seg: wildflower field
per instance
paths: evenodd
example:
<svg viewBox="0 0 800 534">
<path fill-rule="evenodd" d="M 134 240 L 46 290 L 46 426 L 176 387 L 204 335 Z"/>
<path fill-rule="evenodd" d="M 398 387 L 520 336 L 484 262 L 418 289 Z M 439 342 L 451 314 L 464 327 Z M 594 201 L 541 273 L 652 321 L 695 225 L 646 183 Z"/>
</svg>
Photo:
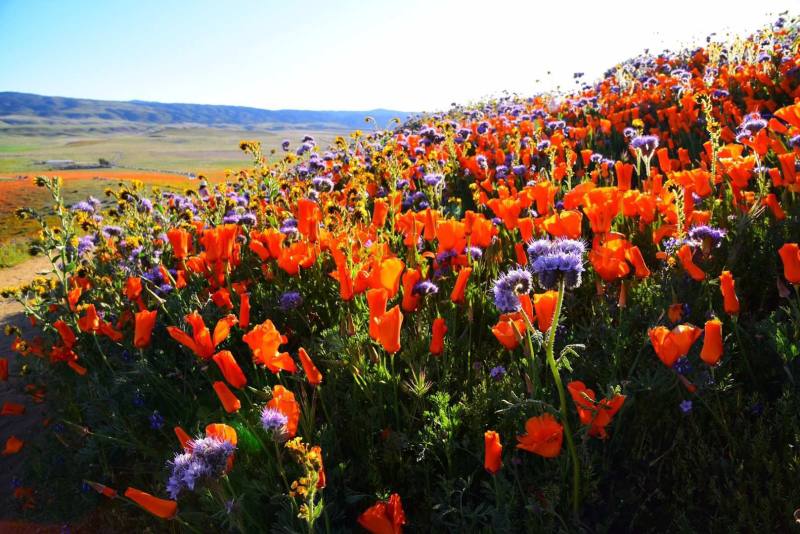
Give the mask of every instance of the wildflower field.
<svg viewBox="0 0 800 534">
<path fill-rule="evenodd" d="M 107 191 L 111 207 L 94 198 L 66 206 L 59 178 L 41 177 L 35 183 L 51 194 L 56 221 L 22 207 L 17 216 L 43 224 L 38 252 L 52 260 L 52 273 L 3 293 L 20 301 L 38 333 L 31 337 L 7 327 L 24 369 L 28 393 L 46 400 L 49 413 L 38 438 L 28 443 L 4 435 L 5 455 L 28 449 L 27 474 L 15 490 L 22 515 L 64 521 L 99 512 L 112 530 L 275 532 L 793 532 L 800 493 L 800 25 L 786 17 L 748 37 L 695 49 L 634 57 L 572 93 L 502 98 L 339 138 L 327 149 L 310 137 L 263 149 L 256 141 L 241 141 L 254 164 L 223 182 L 180 193 L 162 192 L 141 183 Z"/>
</svg>

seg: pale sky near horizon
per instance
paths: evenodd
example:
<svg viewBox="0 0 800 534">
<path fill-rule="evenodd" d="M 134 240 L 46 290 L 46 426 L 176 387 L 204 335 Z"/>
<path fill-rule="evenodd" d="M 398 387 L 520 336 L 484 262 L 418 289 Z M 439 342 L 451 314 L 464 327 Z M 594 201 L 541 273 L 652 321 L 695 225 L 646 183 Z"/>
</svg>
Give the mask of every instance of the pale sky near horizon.
<svg viewBox="0 0 800 534">
<path fill-rule="evenodd" d="M 703 44 L 709 32 L 745 34 L 774 20 L 780 11 L 800 12 L 800 0 L 674 0 L 667 2 L 628 1 L 398 0 L 283 1 L 265 0 L 197 1 L 117 0 L 95 1 L 0 0 L 0 90 L 85 98 L 239 105 L 273 109 L 367 110 L 380 107 L 404 111 L 430 111 L 448 108 L 451 102 L 468 103 L 506 90 L 524 95 L 573 86 L 572 73 L 584 71 L 589 82 L 613 65 L 649 48 L 653 51 Z"/>
</svg>

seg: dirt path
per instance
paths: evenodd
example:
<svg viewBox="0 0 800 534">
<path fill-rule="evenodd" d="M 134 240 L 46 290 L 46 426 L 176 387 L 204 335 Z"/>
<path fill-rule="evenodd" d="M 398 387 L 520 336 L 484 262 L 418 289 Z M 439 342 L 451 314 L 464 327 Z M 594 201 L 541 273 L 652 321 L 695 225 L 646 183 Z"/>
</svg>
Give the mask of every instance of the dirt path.
<svg viewBox="0 0 800 534">
<path fill-rule="evenodd" d="M 18 403 L 25 406 L 25 414 L 17 416 L 0 416 L 0 450 L 4 447 L 7 439 L 13 435 L 27 443 L 42 426 L 47 406 L 41 403 L 35 403 L 30 396 L 23 391 L 26 383 L 25 377 L 20 376 L 20 361 L 11 350 L 12 338 L 0 333 L 0 357 L 9 359 L 9 381 L 0 383 L 0 405 L 6 402 Z M 26 485 L 24 469 L 26 454 L 26 446 L 19 453 L 8 456 L 0 456 L 0 518 L 6 518 L 14 514 L 18 509 L 18 504 L 13 497 L 14 487 L 19 484 Z M 11 268 L 0 269 L 0 287 L 14 286 L 28 282 L 39 272 L 50 268 L 50 263 L 46 258 L 38 257 Z M 24 336 L 29 337 L 33 330 L 23 313 L 23 307 L 15 302 L 0 298 L 0 327 L 6 324 L 12 324 L 23 330 Z"/>
</svg>

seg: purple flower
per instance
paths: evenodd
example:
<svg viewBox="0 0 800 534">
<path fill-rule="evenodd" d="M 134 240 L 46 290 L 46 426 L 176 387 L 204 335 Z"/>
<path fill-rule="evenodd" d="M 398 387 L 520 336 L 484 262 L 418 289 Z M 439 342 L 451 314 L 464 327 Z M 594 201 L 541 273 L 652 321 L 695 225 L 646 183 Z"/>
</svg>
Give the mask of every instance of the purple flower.
<svg viewBox="0 0 800 534">
<path fill-rule="evenodd" d="M 490 370 L 489 374 L 492 379 L 496 381 L 500 381 L 504 377 L 506 373 L 506 369 L 502 366 L 496 366 Z"/>
<path fill-rule="evenodd" d="M 547 289 L 555 288 L 560 277 L 563 277 L 566 287 L 570 289 L 578 287 L 581 282 L 581 275 L 584 270 L 583 263 L 583 255 L 585 251 L 585 244 L 580 240 L 562 239 L 554 240 L 540 239 L 534 241 L 529 245 L 527 250 L 530 262 L 530 268 L 533 273 L 537 274 L 540 284 Z"/>
<path fill-rule="evenodd" d="M 691 363 L 689 361 L 687 357 L 682 357 L 675 362 L 673 368 L 678 374 L 685 375 L 690 373 L 692 369 Z"/>
<path fill-rule="evenodd" d="M 682 401 L 679 405 L 680 410 L 685 414 L 691 413 L 692 409 L 692 401 L 687 399 L 687 400 Z"/>
<path fill-rule="evenodd" d="M 417 295 L 426 296 L 436 294 L 439 290 L 438 286 L 434 283 L 428 280 L 423 280 L 416 283 L 413 288 L 412 294 Z"/>
<path fill-rule="evenodd" d="M 493 295 L 495 305 L 501 313 L 509 313 L 519 311 L 522 307 L 518 296 L 530 293 L 532 289 L 532 276 L 530 272 L 522 268 L 518 268 L 510 271 L 496 280 L 493 287 Z"/>
<path fill-rule="evenodd" d="M 262 426 L 266 431 L 271 432 L 284 431 L 285 427 L 288 422 L 288 418 L 281 412 L 272 408 L 266 407 L 262 410 L 261 421 Z"/>
<path fill-rule="evenodd" d="M 95 210 L 94 206 L 90 202 L 86 201 L 81 201 L 72 206 L 71 211 L 76 212 L 82 212 L 90 214 L 93 214 Z"/>
<path fill-rule="evenodd" d="M 167 462 L 172 471 L 167 483 L 167 490 L 173 500 L 185 489 L 194 490 L 199 482 L 206 478 L 218 478 L 224 474 L 229 460 L 236 448 L 231 442 L 214 437 L 196 438 L 188 444 L 191 452 L 177 453 L 172 461 Z"/>
<path fill-rule="evenodd" d="M 298 292 L 294 291 L 287 291 L 280 296 L 279 303 L 279 308 L 283 311 L 289 311 L 295 309 L 299 307 L 303 304 L 303 299 L 302 295 Z"/>
<path fill-rule="evenodd" d="M 440 174 L 426 174 L 423 179 L 424 183 L 429 186 L 436 187 L 442 184 L 444 180 L 444 176 Z"/>
<path fill-rule="evenodd" d="M 693 240 L 702 241 L 706 241 L 714 246 L 718 246 L 727 233 L 724 229 L 720 229 L 704 225 L 696 226 L 689 230 L 689 237 Z"/>
<path fill-rule="evenodd" d="M 334 187 L 333 181 L 329 178 L 325 177 L 316 177 L 312 179 L 312 185 L 317 191 L 322 192 L 329 192 L 333 191 Z"/>
<path fill-rule="evenodd" d="M 166 420 L 161 415 L 156 409 L 149 417 L 150 427 L 155 430 L 158 430 L 162 428 Z"/>
<path fill-rule="evenodd" d="M 659 141 L 658 137 L 651 135 L 641 135 L 633 138 L 630 143 L 631 148 L 640 152 L 644 157 L 650 157 L 659 145 Z"/>
<path fill-rule="evenodd" d="M 118 237 L 122 235 L 122 231 L 121 227 L 108 225 L 103 227 L 101 231 L 102 235 L 107 239 L 111 237 Z"/>
</svg>

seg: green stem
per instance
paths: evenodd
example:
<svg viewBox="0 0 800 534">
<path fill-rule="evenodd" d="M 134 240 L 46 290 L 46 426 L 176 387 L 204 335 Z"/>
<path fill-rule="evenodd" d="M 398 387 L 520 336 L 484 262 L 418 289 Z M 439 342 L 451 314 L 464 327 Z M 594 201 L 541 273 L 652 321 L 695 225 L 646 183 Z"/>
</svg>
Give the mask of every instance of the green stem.
<svg viewBox="0 0 800 534">
<path fill-rule="evenodd" d="M 546 344 L 546 358 L 552 372 L 559 395 L 561 419 L 563 424 L 572 465 L 573 483 L 572 507 L 574 515 L 578 516 L 580 504 L 580 465 L 572 434 L 569 423 L 565 389 L 562 382 L 554 356 L 555 332 L 557 328 L 564 297 L 565 285 L 563 279 L 559 283 L 557 304 L 555 309 Z"/>
</svg>

